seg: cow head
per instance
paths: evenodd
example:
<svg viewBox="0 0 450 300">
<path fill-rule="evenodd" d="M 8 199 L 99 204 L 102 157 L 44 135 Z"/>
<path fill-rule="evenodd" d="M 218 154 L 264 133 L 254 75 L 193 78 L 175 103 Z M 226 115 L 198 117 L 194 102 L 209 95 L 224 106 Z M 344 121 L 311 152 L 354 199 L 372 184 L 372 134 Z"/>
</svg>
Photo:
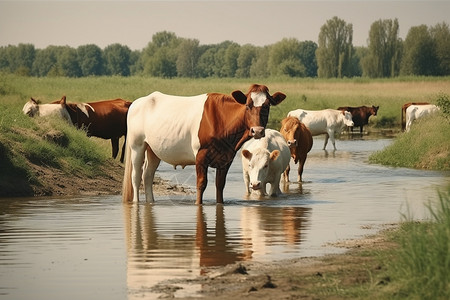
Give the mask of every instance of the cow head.
<svg viewBox="0 0 450 300">
<path fill-rule="evenodd" d="M 370 108 L 370 112 L 372 116 L 377 116 L 377 112 L 379 108 L 379 106 L 373 106 Z"/>
<path fill-rule="evenodd" d="M 344 123 L 346 126 L 353 127 L 354 125 L 354 123 L 352 119 L 352 114 L 350 112 L 346 111 L 342 111 L 342 113 L 344 117 Z"/>
<path fill-rule="evenodd" d="M 291 155 L 295 162 L 297 162 L 297 155 L 296 150 L 299 142 L 297 139 L 298 135 L 299 137 L 299 132 L 301 124 L 299 120 L 295 117 L 286 117 L 286 118 L 282 120 L 282 125 L 280 131 L 287 143 L 290 149 Z"/>
<path fill-rule="evenodd" d="M 284 93 L 277 92 L 270 96 L 267 86 L 254 84 L 250 88 L 247 94 L 245 94 L 239 90 L 232 93 L 233 98 L 238 102 L 242 104 L 245 104 L 246 108 L 244 120 L 249 131 L 249 135 L 257 139 L 264 137 L 264 130 L 268 122 L 270 107 L 272 105 L 277 105 L 283 101 L 286 97 Z"/>
<path fill-rule="evenodd" d="M 29 116 L 30 117 L 39 116 L 39 101 L 34 99 L 35 98 L 31 98 L 24 106 L 23 109 L 23 113 Z"/>
<path fill-rule="evenodd" d="M 250 182 L 250 187 L 254 190 L 258 190 L 263 188 L 270 171 L 270 163 L 278 158 L 280 154 L 280 150 L 275 150 L 271 152 L 264 148 L 257 148 L 253 153 L 245 149 L 242 151 L 242 155 L 248 160 L 248 171 Z"/>
</svg>

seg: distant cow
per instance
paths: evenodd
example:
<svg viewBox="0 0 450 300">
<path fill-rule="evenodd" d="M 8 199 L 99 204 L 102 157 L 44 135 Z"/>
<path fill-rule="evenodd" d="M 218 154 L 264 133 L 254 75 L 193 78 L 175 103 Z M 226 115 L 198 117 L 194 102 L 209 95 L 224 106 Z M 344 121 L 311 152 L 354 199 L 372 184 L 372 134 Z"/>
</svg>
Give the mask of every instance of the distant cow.
<svg viewBox="0 0 450 300">
<path fill-rule="evenodd" d="M 435 105 L 430 104 L 428 105 L 410 105 L 406 110 L 406 132 L 409 132 L 413 121 L 431 114 L 435 113 L 440 109 Z"/>
<path fill-rule="evenodd" d="M 401 119 L 402 131 L 405 131 L 406 127 L 406 111 L 409 106 L 414 105 L 428 105 L 431 103 L 425 102 L 411 102 L 403 104 L 402 109 L 401 115 Z"/>
<path fill-rule="evenodd" d="M 282 125 L 280 131 L 283 136 L 287 142 L 290 149 L 291 155 L 296 165 L 299 161 L 298 173 L 298 177 L 297 181 L 302 183 L 302 175 L 304 167 L 305 162 L 307 157 L 307 153 L 311 150 L 313 143 L 312 135 L 309 129 L 295 117 L 287 117 L 282 120 Z M 289 163 L 284 173 L 284 177 L 286 182 L 290 182 L 289 181 L 290 164 Z"/>
<path fill-rule="evenodd" d="M 287 143 L 282 135 L 278 131 L 270 129 L 265 129 L 265 137 L 258 140 L 252 139 L 246 142 L 242 148 L 242 164 L 244 181 L 246 188 L 247 194 L 251 194 L 252 190 L 262 195 L 266 195 L 266 184 L 270 183 L 271 187 L 269 193 L 270 196 L 277 196 L 281 194 L 280 185 L 281 176 L 288 165 L 290 160 L 290 151 Z"/>
<path fill-rule="evenodd" d="M 351 126 L 352 133 L 354 127 L 360 127 L 360 133 L 362 136 L 363 130 L 363 126 L 368 124 L 369 117 L 372 116 L 376 116 L 379 108 L 379 106 L 374 106 L 370 107 L 366 106 L 354 107 L 344 106 L 346 107 L 339 107 L 338 110 L 351 112 L 352 116 L 352 121 L 354 122 L 354 126 Z"/>
<path fill-rule="evenodd" d="M 325 138 L 323 150 L 325 150 L 329 137 L 333 145 L 335 151 L 336 150 L 335 141 L 335 133 L 340 133 L 340 132 L 344 126 L 355 126 L 352 120 L 352 116 L 350 112 L 331 109 L 320 110 L 316 111 L 298 109 L 289 112 L 287 116 L 297 117 L 310 131 L 313 136 L 324 134 L 326 135 Z"/>
<path fill-rule="evenodd" d="M 74 126 L 80 129 L 85 129 L 88 137 L 93 136 L 105 139 L 110 139 L 112 147 L 112 157 L 116 159 L 119 149 L 119 141 L 120 137 L 125 136 L 120 162 L 124 162 L 124 154 L 126 142 L 127 125 L 126 121 L 128 109 L 132 102 L 121 99 L 109 100 L 85 103 L 66 103 L 66 98 L 64 95 L 61 100 L 53 103 L 61 103 L 66 109 Z"/>
<path fill-rule="evenodd" d="M 123 201 L 139 201 L 139 187 L 143 177 L 146 201 L 154 201 L 152 186 L 154 174 L 161 160 L 175 166 L 195 165 L 197 177 L 197 197 L 196 204 L 202 204 L 204 191 L 207 185 L 207 173 L 208 167 L 216 168 L 216 203 L 223 203 L 223 192 L 227 174 L 236 153 L 247 140 L 253 137 L 257 139 L 263 137 L 265 129 L 269 116 L 270 106 L 279 104 L 286 98 L 285 94 L 277 92 L 270 96 L 267 86 L 254 84 L 245 95 L 242 91 L 235 91 L 230 95 L 211 93 L 188 97 L 166 95 L 159 92 L 155 92 L 134 101 L 129 110 L 127 120 L 128 129 L 127 134 L 127 150 L 123 186 Z"/>
</svg>

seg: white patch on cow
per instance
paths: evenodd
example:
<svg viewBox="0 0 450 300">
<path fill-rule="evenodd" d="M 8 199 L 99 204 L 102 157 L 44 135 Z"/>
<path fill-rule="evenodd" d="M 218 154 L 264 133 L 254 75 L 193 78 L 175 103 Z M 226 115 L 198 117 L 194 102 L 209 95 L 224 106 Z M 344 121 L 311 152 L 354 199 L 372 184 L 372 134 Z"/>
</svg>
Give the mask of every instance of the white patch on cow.
<svg viewBox="0 0 450 300">
<path fill-rule="evenodd" d="M 77 106 L 86 116 L 87 117 L 89 118 L 89 114 L 87 108 L 87 107 L 91 108 L 91 110 L 95 112 L 94 108 L 90 105 L 86 103 L 80 103 L 82 104 L 77 104 Z"/>
<path fill-rule="evenodd" d="M 60 104 L 38 104 L 30 100 L 24 105 L 23 109 L 23 113 L 28 115 L 31 117 L 39 116 L 44 117 L 55 115 L 69 122 L 71 122 L 70 116 L 65 108 Z"/>
<path fill-rule="evenodd" d="M 128 129 L 127 144 L 129 140 L 131 148 L 135 143 L 137 147 L 144 142 L 148 144 L 154 153 L 158 158 L 175 167 L 179 165 L 183 167 L 187 165 L 195 165 L 196 156 L 200 147 L 200 143 L 198 133 L 203 113 L 205 101 L 207 100 L 207 94 L 189 97 L 173 96 L 163 94 L 159 92 L 155 92 L 147 96 L 138 99 L 133 102 L 129 109 L 127 121 Z"/>
<path fill-rule="evenodd" d="M 263 105 L 265 102 L 267 98 L 266 94 L 262 92 L 252 92 L 251 95 L 252 101 L 253 99 L 254 105 L 255 107 L 259 107 Z"/>
</svg>

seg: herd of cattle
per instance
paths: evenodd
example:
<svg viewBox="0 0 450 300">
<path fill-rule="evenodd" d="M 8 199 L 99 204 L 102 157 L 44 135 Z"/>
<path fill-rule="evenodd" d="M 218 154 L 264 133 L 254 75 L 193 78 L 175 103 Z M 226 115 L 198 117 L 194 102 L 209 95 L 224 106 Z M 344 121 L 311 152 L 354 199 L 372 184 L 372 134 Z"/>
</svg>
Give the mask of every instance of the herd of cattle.
<svg viewBox="0 0 450 300">
<path fill-rule="evenodd" d="M 344 107 L 314 111 L 299 109 L 290 111 L 282 121 L 280 131 L 265 128 L 268 122 L 270 106 L 279 105 L 287 96 L 279 91 L 270 96 L 267 86 L 254 84 L 246 94 L 238 90 L 230 95 L 211 93 L 188 97 L 173 96 L 155 92 L 131 102 L 121 99 L 84 103 L 67 103 L 65 96 L 60 100 L 47 104 L 41 104 L 32 98 L 23 106 L 23 113 L 31 117 L 57 115 L 77 127 L 85 130 L 87 135 L 111 140 L 113 158 L 117 157 L 119 149 L 119 138 L 125 136 L 120 162 L 123 162 L 126 153 L 122 194 L 124 201 L 139 201 L 139 189 L 142 180 L 146 201 L 154 201 L 152 186 L 155 172 L 161 160 L 175 166 L 195 165 L 197 177 L 197 195 L 196 204 L 201 204 L 207 184 L 207 167 L 216 168 L 216 203 L 223 203 L 223 192 L 227 174 L 236 153 L 242 148 L 241 154 L 244 179 L 247 193 L 266 195 L 266 184 L 271 184 L 269 195 L 274 196 L 281 194 L 279 183 L 282 177 L 289 183 L 290 159 L 299 164 L 297 181 L 301 182 L 305 161 L 313 143 L 312 136 L 325 134 L 324 151 L 330 138 L 335 151 L 335 135 L 348 125 L 353 132 L 353 127 L 359 126 L 362 135 L 364 125 L 368 124 L 369 116 L 377 116 L 378 106 Z M 413 121 L 438 110 L 437 106 L 424 102 L 419 103 L 406 103 L 402 108 L 402 129 L 408 131 Z"/>
</svg>

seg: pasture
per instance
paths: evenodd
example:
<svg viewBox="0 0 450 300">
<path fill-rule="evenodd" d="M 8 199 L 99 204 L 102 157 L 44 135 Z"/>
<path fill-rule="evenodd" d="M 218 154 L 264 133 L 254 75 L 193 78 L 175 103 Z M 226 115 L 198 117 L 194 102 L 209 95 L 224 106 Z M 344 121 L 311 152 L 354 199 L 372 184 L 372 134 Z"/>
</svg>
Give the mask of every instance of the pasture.
<svg viewBox="0 0 450 300">
<path fill-rule="evenodd" d="M 269 127 L 279 129 L 281 119 L 285 117 L 288 111 L 299 108 L 314 110 L 347 106 L 375 105 L 380 107 L 377 118 L 369 121 L 378 127 L 387 127 L 396 128 L 400 126 L 400 119 L 401 105 L 407 102 L 418 102 L 433 101 L 439 93 L 450 94 L 450 77 L 412 77 L 392 79 L 322 79 L 276 78 L 244 79 L 213 78 L 203 79 L 186 79 L 180 78 L 170 79 L 135 77 L 42 78 L 26 77 L 11 75 L 0 75 L 0 104 L 21 108 L 31 96 L 45 103 L 60 99 L 62 95 L 67 95 L 67 102 L 85 102 L 119 98 L 126 99 L 131 101 L 155 91 L 159 91 L 168 94 L 189 96 L 210 92 L 216 92 L 228 94 L 237 89 L 246 92 L 250 84 L 255 83 L 267 85 L 271 92 L 281 91 L 287 95 L 287 99 L 277 107 L 273 107 L 270 114 Z"/>
</svg>

